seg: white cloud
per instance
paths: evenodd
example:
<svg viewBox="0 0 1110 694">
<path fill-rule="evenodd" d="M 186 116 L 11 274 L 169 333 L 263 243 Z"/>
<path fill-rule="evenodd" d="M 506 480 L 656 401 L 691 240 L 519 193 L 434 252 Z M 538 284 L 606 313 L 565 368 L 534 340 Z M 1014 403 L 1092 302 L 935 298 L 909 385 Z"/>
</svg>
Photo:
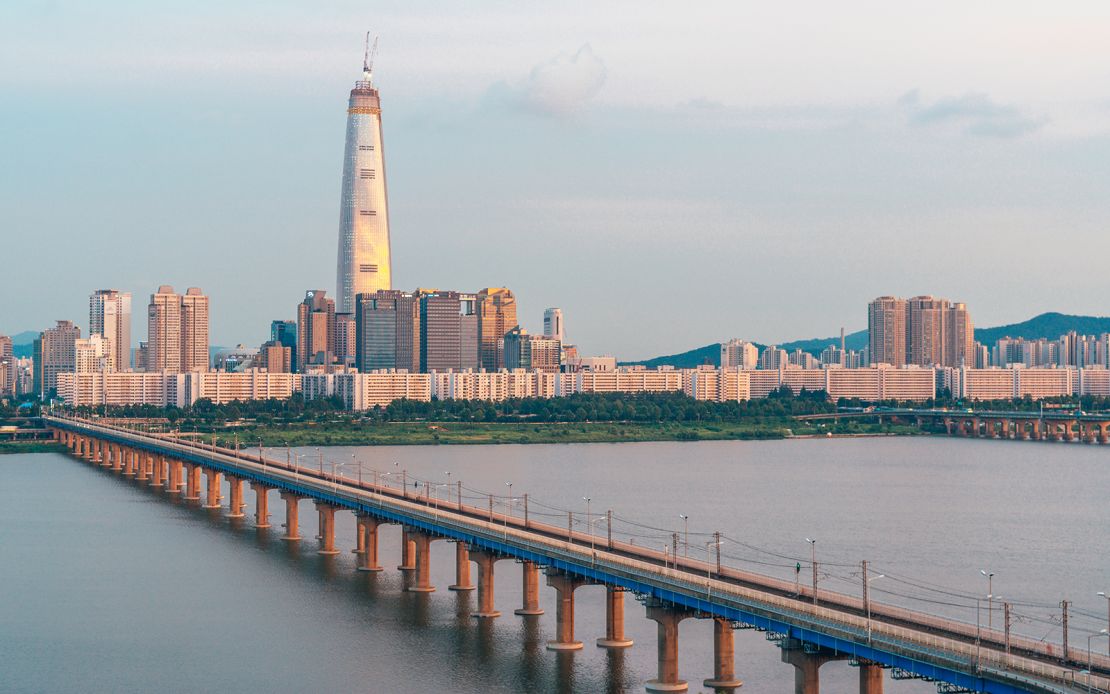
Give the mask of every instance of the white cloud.
<svg viewBox="0 0 1110 694">
<path fill-rule="evenodd" d="M 514 105 L 536 113 L 554 116 L 565 116 L 578 110 L 600 92 L 606 80 L 607 72 L 605 64 L 593 51 L 589 44 L 585 44 L 572 54 L 562 53 L 534 67 L 526 79 L 516 85 L 498 84 L 492 91 L 499 93 Z"/>
<path fill-rule="evenodd" d="M 959 96 L 940 99 L 929 105 L 922 101 L 918 90 L 912 90 L 897 100 L 911 125 L 922 127 L 935 127 L 954 128 L 967 134 L 1003 138 L 1017 137 L 1037 131 L 1049 121 L 1046 117 L 1029 115 L 1016 106 L 997 103 L 984 93 L 969 93 Z"/>
</svg>

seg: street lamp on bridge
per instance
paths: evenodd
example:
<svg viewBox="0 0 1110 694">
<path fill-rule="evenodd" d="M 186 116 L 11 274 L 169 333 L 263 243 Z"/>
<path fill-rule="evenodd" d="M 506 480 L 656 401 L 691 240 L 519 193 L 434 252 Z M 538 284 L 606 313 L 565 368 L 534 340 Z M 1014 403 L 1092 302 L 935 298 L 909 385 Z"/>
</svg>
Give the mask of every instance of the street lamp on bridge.
<svg viewBox="0 0 1110 694">
<path fill-rule="evenodd" d="M 988 629 L 992 630 L 993 599 L 992 597 L 993 589 L 992 585 L 993 581 L 994 572 L 989 572 L 982 568 L 979 573 L 988 578 L 988 592 L 987 596 L 988 602 Z"/>
<path fill-rule="evenodd" d="M 817 586 L 817 565 L 815 557 L 815 547 L 816 539 L 812 539 L 807 536 L 806 541 L 811 544 L 811 555 L 812 577 L 812 587 L 813 591 L 812 600 L 815 607 L 818 603 Z"/>
<path fill-rule="evenodd" d="M 681 518 L 684 522 L 684 557 L 688 557 L 688 524 L 689 516 L 685 514 L 679 514 L 679 518 Z"/>
<path fill-rule="evenodd" d="M 1107 600 L 1107 629 L 1110 630 L 1110 595 L 1103 591 L 1099 591 L 1097 595 Z M 1107 650 L 1109 656 L 1110 654 L 1110 640 L 1108 640 L 1108 646 Z"/>
</svg>

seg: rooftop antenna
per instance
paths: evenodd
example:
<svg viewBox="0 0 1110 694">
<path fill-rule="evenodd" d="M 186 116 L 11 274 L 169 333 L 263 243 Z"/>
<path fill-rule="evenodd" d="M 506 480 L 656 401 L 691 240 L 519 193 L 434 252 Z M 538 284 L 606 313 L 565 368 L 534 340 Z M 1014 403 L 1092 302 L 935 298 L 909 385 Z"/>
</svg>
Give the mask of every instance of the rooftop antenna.
<svg viewBox="0 0 1110 694">
<path fill-rule="evenodd" d="M 365 41 L 364 52 L 364 64 L 363 68 L 365 81 L 372 82 L 373 62 L 376 54 L 378 43 L 378 37 L 375 36 L 372 46 L 370 42 L 370 32 L 367 32 Z"/>
</svg>

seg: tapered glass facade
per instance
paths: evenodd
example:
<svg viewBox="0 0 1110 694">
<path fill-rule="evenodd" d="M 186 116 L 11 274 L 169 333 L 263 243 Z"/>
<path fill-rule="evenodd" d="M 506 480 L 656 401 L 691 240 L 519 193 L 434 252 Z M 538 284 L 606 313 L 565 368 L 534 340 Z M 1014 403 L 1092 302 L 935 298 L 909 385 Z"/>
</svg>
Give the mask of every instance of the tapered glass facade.
<svg viewBox="0 0 1110 694">
<path fill-rule="evenodd" d="M 359 294 L 391 289 L 391 264 L 386 182 L 379 95 L 367 72 L 350 93 L 342 178 L 341 209 L 338 251 L 336 309 L 338 313 L 354 313 L 355 297 Z"/>
</svg>

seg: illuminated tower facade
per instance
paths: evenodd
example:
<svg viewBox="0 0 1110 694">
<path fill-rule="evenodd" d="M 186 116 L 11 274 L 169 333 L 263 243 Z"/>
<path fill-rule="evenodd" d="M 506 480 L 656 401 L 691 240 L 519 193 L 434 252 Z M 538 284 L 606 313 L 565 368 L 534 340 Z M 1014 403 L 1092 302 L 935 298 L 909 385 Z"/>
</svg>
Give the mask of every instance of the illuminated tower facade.
<svg viewBox="0 0 1110 694">
<path fill-rule="evenodd" d="M 386 181 L 379 95 L 372 82 L 372 53 L 368 50 L 364 60 L 363 77 L 350 92 L 343 166 L 337 274 L 336 313 L 355 313 L 355 296 L 391 289 L 391 263 Z"/>
</svg>

